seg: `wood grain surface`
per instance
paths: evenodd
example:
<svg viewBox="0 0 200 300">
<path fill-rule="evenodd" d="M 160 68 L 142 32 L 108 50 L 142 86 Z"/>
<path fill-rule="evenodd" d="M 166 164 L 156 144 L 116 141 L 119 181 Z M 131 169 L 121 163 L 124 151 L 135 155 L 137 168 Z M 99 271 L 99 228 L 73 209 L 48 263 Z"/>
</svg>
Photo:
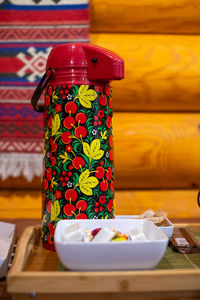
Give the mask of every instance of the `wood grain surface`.
<svg viewBox="0 0 200 300">
<path fill-rule="evenodd" d="M 200 130 L 199 126 L 200 122 L 200 114 L 184 114 L 160 113 L 156 114 L 142 113 L 116 113 L 114 117 L 114 153 L 116 184 L 116 189 L 124 189 L 173 188 L 200 188 Z"/>
<path fill-rule="evenodd" d="M 173 0 L 164 1 L 160 0 L 144 0 L 136 1 L 128 0 L 124 1 L 118 0 L 113 1 L 111 0 L 91 0 L 90 3 L 91 28 L 91 32 L 140 32 L 167 33 L 200 33 L 200 4 L 198 0 Z"/>
<path fill-rule="evenodd" d="M 115 191 L 115 214 L 130 215 L 140 214 L 149 209 L 156 211 L 159 209 L 163 210 L 168 213 L 168 217 L 172 219 L 190 218 L 197 219 L 193 221 L 200 222 L 200 209 L 197 204 L 197 198 L 198 190 L 155 190 L 157 191 L 149 190 L 137 190 L 133 191 L 129 190 L 121 191 Z M 25 227 L 29 225 L 40 223 L 41 216 L 42 196 L 41 191 L 32 191 L 28 190 L 20 191 L 9 191 L 2 191 L 0 195 L 0 219 L 13 223 L 13 220 L 18 219 L 25 219 L 19 222 L 18 223 L 17 237 L 19 237 Z"/>
<path fill-rule="evenodd" d="M 200 110 L 200 36 L 170 35 L 155 35 L 151 34 L 147 35 L 133 34 L 91 34 L 91 42 L 111 50 L 119 54 L 125 61 L 125 79 L 121 81 L 113 81 L 113 106 L 116 111 L 192 111 L 196 112 Z"/>
<path fill-rule="evenodd" d="M 87 299 L 94 300 L 102 300 L 102 298 L 105 300 L 139 300 L 137 299 L 144 300 L 159 300 L 163 299 L 168 300 L 166 299 L 177 300 L 181 300 L 185 299 L 190 300 L 194 299 L 199 300 L 200 298 L 200 292 L 198 291 L 179 291 L 171 292 L 165 291 L 164 293 L 162 292 L 154 292 L 148 293 L 150 292 L 138 293 L 132 293 L 126 292 L 126 294 L 122 293 L 103 293 L 105 294 L 99 293 L 82 293 L 70 294 L 72 293 L 66 294 L 59 294 L 59 298 L 63 300 L 89 300 Z M 53 293 L 49 294 L 37 294 L 37 300 L 46 300 L 44 299 L 53 300 L 57 300 L 58 298 L 58 294 L 54 294 Z M 15 300 L 30 300 L 30 295 L 26 294 L 14 294 L 12 299 Z"/>
</svg>

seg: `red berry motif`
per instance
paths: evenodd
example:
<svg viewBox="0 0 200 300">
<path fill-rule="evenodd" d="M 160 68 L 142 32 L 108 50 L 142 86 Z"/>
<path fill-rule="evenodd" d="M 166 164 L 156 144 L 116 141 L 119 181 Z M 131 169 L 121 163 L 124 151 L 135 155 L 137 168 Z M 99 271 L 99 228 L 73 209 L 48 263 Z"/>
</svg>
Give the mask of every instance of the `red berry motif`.
<svg viewBox="0 0 200 300">
<path fill-rule="evenodd" d="M 61 112 L 62 110 L 62 106 L 60 104 L 56 104 L 56 105 L 55 109 L 57 113 Z"/>
<path fill-rule="evenodd" d="M 109 143 L 110 147 L 113 147 L 113 135 L 110 135 L 109 139 Z"/>
<path fill-rule="evenodd" d="M 111 191 L 114 192 L 114 181 L 111 181 L 110 186 Z"/>
<path fill-rule="evenodd" d="M 77 190 L 71 189 L 70 189 L 65 192 L 65 196 L 66 200 L 73 201 L 75 201 L 77 199 L 78 195 L 76 191 Z"/>
<path fill-rule="evenodd" d="M 72 204 L 66 204 L 63 209 L 64 212 L 66 216 L 72 216 L 74 211 L 76 210 L 75 206 Z"/>
<path fill-rule="evenodd" d="M 110 98 L 109 101 L 109 106 L 112 110 L 112 98 Z"/>
<path fill-rule="evenodd" d="M 111 91 L 111 89 L 108 85 L 107 87 L 105 87 L 104 91 L 107 96 L 109 96 Z"/>
<path fill-rule="evenodd" d="M 106 190 L 107 192 L 108 186 L 108 181 L 106 180 L 104 180 L 100 182 L 100 189 L 105 192 Z"/>
<path fill-rule="evenodd" d="M 75 130 L 75 134 L 78 138 L 82 137 L 83 138 L 87 135 L 87 131 L 85 127 L 81 126 L 77 127 Z"/>
<path fill-rule="evenodd" d="M 66 151 L 69 152 L 71 152 L 73 149 L 71 145 L 67 145 L 66 147 Z"/>
<path fill-rule="evenodd" d="M 57 144 L 51 137 L 50 141 L 51 147 L 51 151 L 54 152 L 57 150 Z"/>
<path fill-rule="evenodd" d="M 108 116 L 106 122 L 107 127 L 110 128 L 111 128 L 112 124 L 112 120 L 111 116 Z"/>
<path fill-rule="evenodd" d="M 96 168 L 95 176 L 100 179 L 103 178 L 104 174 L 104 170 L 103 167 L 100 166 Z"/>
<path fill-rule="evenodd" d="M 48 229 L 49 227 L 49 231 L 51 232 L 51 235 L 55 230 L 54 226 L 51 224 L 49 224 Z"/>
<path fill-rule="evenodd" d="M 48 213 L 51 213 L 51 201 L 48 201 L 46 205 L 46 210 L 47 208 Z"/>
<path fill-rule="evenodd" d="M 49 128 L 51 129 L 52 127 L 52 114 L 49 118 L 48 123 Z"/>
<path fill-rule="evenodd" d="M 100 196 L 99 201 L 102 205 L 103 204 L 107 201 L 106 200 L 105 196 L 101 195 L 103 196 Z"/>
<path fill-rule="evenodd" d="M 99 110 L 98 115 L 101 119 L 102 118 L 104 117 L 104 111 L 103 110 Z"/>
<path fill-rule="evenodd" d="M 77 215 L 76 218 L 77 219 L 88 219 L 87 215 L 83 213 L 81 213 Z"/>
<path fill-rule="evenodd" d="M 71 143 L 72 139 L 71 138 L 71 133 L 67 131 L 68 132 L 63 132 L 61 136 L 61 140 L 64 144 L 68 144 Z"/>
<path fill-rule="evenodd" d="M 77 114 L 76 117 L 76 121 L 82 124 L 84 124 L 86 122 L 87 118 L 85 114 L 81 112 Z"/>
<path fill-rule="evenodd" d="M 73 170 L 73 166 L 71 165 L 69 165 L 68 168 L 69 170 Z"/>
<path fill-rule="evenodd" d="M 55 197 L 56 199 L 60 199 L 62 196 L 62 195 L 61 191 L 56 191 L 55 193 Z"/>
<path fill-rule="evenodd" d="M 52 175 L 51 168 L 48 168 L 46 172 L 46 176 L 48 181 L 51 181 L 52 177 Z"/>
<path fill-rule="evenodd" d="M 73 118 L 69 116 L 65 118 L 63 123 L 65 128 L 70 129 L 72 128 L 75 123 L 75 122 L 74 118 Z"/>
<path fill-rule="evenodd" d="M 108 210 L 111 212 L 113 208 L 113 200 L 111 198 L 108 203 Z"/>
<path fill-rule="evenodd" d="M 50 99 L 49 95 L 46 95 L 45 100 L 45 106 L 48 107 L 50 103 Z"/>
<path fill-rule="evenodd" d="M 106 95 L 100 95 L 99 97 L 99 101 L 100 105 L 105 106 L 107 103 L 107 99 Z"/>
<path fill-rule="evenodd" d="M 113 150 L 110 150 L 109 153 L 110 160 L 113 161 L 114 157 L 114 155 Z"/>
<path fill-rule="evenodd" d="M 75 157 L 72 162 L 73 166 L 75 169 L 79 169 L 84 166 L 85 162 L 83 158 L 81 157 Z"/>
<path fill-rule="evenodd" d="M 56 162 L 56 159 L 53 155 L 51 158 L 51 165 L 54 166 L 55 166 Z"/>
<path fill-rule="evenodd" d="M 107 170 L 106 174 L 106 178 L 109 180 L 111 180 L 112 176 L 112 169 L 109 167 Z"/>
<path fill-rule="evenodd" d="M 48 182 L 46 178 L 44 178 L 43 181 L 43 189 L 46 191 L 48 187 Z"/>
<path fill-rule="evenodd" d="M 87 207 L 87 202 L 84 200 L 79 200 L 76 205 L 76 208 L 82 210 L 80 211 L 85 211 Z"/>
<path fill-rule="evenodd" d="M 95 91 L 99 92 L 100 94 L 103 90 L 103 86 L 101 86 L 97 85 L 99 86 L 94 86 Z"/>
<path fill-rule="evenodd" d="M 77 104 L 74 102 L 68 102 L 65 106 L 65 111 L 68 113 L 72 112 L 70 113 L 74 114 L 77 110 Z"/>
<path fill-rule="evenodd" d="M 49 86 L 48 91 L 48 93 L 51 97 L 52 93 L 52 86 Z"/>
</svg>

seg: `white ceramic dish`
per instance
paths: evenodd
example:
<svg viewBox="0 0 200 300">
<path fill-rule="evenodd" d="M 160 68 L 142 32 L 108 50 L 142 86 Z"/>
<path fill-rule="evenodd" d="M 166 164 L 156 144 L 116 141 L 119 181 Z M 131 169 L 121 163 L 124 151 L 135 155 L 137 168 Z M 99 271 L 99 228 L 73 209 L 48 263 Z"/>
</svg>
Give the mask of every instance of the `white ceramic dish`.
<svg viewBox="0 0 200 300">
<path fill-rule="evenodd" d="M 5 277 L 7 273 L 8 268 L 8 264 L 13 250 L 15 238 L 15 225 L 13 224 L 8 223 L 4 222 L 0 222 L 0 278 Z"/>
<path fill-rule="evenodd" d="M 158 227 L 167 235 L 169 239 L 170 239 L 173 233 L 174 226 L 171 222 L 166 216 L 165 218 L 166 220 L 169 224 L 169 226 L 156 226 Z M 118 219 L 134 219 L 138 217 L 137 215 L 116 215 L 115 218 Z"/>
<path fill-rule="evenodd" d="M 168 242 L 168 237 L 157 227 L 151 222 L 146 220 L 122 219 L 103 219 L 99 220 L 62 220 L 58 222 L 55 232 L 55 238 L 54 238 L 56 250 L 62 264 L 67 268 L 71 270 L 119 270 L 142 269 L 148 269 L 154 267 L 162 258 L 165 252 Z M 82 242 L 63 242 L 62 237 L 65 229 L 68 225 L 79 223 L 84 228 L 92 230 L 96 228 L 108 227 L 109 228 L 114 226 L 121 232 L 125 233 L 134 228 L 138 228 L 142 229 L 149 241 L 138 242 L 128 241 L 100 243 Z"/>
</svg>

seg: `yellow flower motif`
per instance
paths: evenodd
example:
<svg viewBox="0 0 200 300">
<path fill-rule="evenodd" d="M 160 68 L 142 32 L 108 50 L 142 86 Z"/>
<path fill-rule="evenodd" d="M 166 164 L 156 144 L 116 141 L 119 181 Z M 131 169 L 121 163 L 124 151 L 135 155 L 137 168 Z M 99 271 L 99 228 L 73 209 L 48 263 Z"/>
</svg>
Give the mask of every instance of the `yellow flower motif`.
<svg viewBox="0 0 200 300">
<path fill-rule="evenodd" d="M 44 147 L 43 149 L 43 157 L 47 156 L 46 155 L 46 151 Z"/>
<path fill-rule="evenodd" d="M 54 182 L 55 177 L 53 177 L 51 181 L 51 186 L 53 189 L 54 185 L 58 185 L 58 184 L 55 180 Z"/>
<path fill-rule="evenodd" d="M 54 104 L 54 100 L 58 99 L 58 96 L 55 95 L 55 91 L 53 91 L 52 97 L 52 101 Z"/>
<path fill-rule="evenodd" d="M 63 159 L 63 164 L 68 160 L 68 156 L 67 152 L 64 152 L 64 155 L 59 155 L 59 157 Z"/>
<path fill-rule="evenodd" d="M 48 130 L 47 130 L 44 135 L 44 139 L 46 140 L 50 137 L 48 137 L 48 132 L 49 134 Z"/>
</svg>

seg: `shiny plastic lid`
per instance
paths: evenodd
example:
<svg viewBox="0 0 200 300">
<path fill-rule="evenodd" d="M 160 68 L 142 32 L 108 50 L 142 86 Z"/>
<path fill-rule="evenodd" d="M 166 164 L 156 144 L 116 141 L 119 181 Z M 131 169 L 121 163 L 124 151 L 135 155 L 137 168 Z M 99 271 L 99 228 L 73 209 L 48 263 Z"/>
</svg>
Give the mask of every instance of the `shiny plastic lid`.
<svg viewBox="0 0 200 300">
<path fill-rule="evenodd" d="M 49 55 L 46 68 L 48 69 L 50 68 L 55 71 L 55 76 L 60 73 L 59 78 L 62 82 L 62 74 L 66 77 L 66 74 L 73 76 L 87 77 L 87 80 L 92 81 L 103 81 L 119 80 L 124 78 L 124 62 L 122 58 L 118 55 L 113 52 L 108 50 L 91 44 L 83 43 L 68 43 L 56 47 L 52 49 Z M 81 81 L 81 78 L 78 79 Z"/>
</svg>

